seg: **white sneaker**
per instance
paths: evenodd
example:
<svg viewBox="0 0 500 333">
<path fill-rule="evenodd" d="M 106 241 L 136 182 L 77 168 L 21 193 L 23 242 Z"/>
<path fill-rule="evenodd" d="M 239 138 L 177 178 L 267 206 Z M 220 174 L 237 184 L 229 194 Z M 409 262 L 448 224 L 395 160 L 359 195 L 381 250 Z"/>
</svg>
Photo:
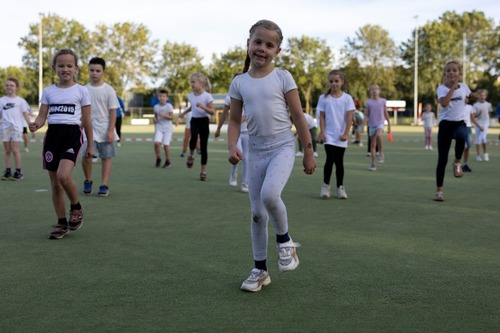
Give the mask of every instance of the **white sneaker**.
<svg viewBox="0 0 500 333">
<path fill-rule="evenodd" d="M 345 190 L 344 186 L 339 186 L 337 189 L 337 198 L 342 199 L 347 199 L 348 197 L 345 191 Z"/>
<path fill-rule="evenodd" d="M 431 150 L 432 152 L 433 148 L 432 146 L 431 146 L 429 146 L 429 150 Z"/>
<path fill-rule="evenodd" d="M 375 165 L 370 165 L 368 169 L 371 171 L 376 171 L 377 169 Z"/>
<path fill-rule="evenodd" d="M 25 147 L 24 149 L 26 153 L 29 153 L 30 151 L 28 147 Z"/>
<path fill-rule="evenodd" d="M 427 144 L 425 147 L 425 150 L 429 150 L 429 146 Z"/>
<path fill-rule="evenodd" d="M 485 161 L 489 161 L 489 157 L 488 153 L 485 153 L 483 156 L 483 160 Z"/>
<path fill-rule="evenodd" d="M 314 152 L 313 155 L 316 159 L 318 157 L 318 153 L 316 152 Z"/>
<path fill-rule="evenodd" d="M 303 157 L 304 156 L 303 152 L 300 152 L 300 151 L 296 153 L 295 156 L 298 157 Z"/>
<path fill-rule="evenodd" d="M 323 183 L 321 189 L 320 193 L 320 197 L 325 198 L 329 198 L 330 196 L 330 185 Z"/>
<path fill-rule="evenodd" d="M 262 270 L 255 268 L 251 270 L 251 272 L 249 277 L 243 282 L 240 288 L 241 290 L 253 292 L 257 292 L 261 290 L 262 286 L 266 286 L 270 284 L 271 280 L 269 275 L 267 271 Z"/>
<path fill-rule="evenodd" d="M 234 174 L 230 174 L 229 183 L 230 186 L 237 186 L 237 175 L 235 172 Z"/>
<path fill-rule="evenodd" d="M 378 162 L 381 164 L 385 163 L 384 162 L 384 154 L 379 154 Z"/>
<path fill-rule="evenodd" d="M 248 193 L 248 184 L 242 183 L 241 188 L 241 192 L 246 193 Z"/>
<path fill-rule="evenodd" d="M 298 257 L 296 253 L 296 248 L 302 246 L 298 243 L 294 243 L 291 239 L 285 243 L 281 243 L 277 244 L 278 254 L 279 257 L 278 262 L 278 267 L 281 272 L 285 272 L 294 270 L 298 267 L 299 263 Z"/>
<path fill-rule="evenodd" d="M 479 155 L 477 155 L 476 160 L 478 161 L 482 161 L 482 157 Z"/>
</svg>

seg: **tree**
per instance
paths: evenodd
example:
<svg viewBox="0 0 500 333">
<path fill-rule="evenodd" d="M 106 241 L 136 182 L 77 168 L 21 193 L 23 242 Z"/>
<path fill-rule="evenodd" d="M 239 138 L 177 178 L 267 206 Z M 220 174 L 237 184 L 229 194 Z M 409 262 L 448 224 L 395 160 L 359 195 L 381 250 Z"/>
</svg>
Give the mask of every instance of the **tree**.
<svg viewBox="0 0 500 333">
<path fill-rule="evenodd" d="M 93 46 L 93 54 L 104 58 L 107 62 L 107 80 L 114 86 L 117 91 L 130 88 L 133 85 L 137 87 L 144 87 L 149 79 L 154 62 L 156 51 L 158 47 L 158 40 L 150 40 L 150 32 L 147 27 L 142 24 L 138 24 L 127 22 L 123 23 L 117 23 L 107 26 L 103 24 L 96 26 L 96 31 L 92 34 Z"/>
<path fill-rule="evenodd" d="M 240 47 L 236 47 L 231 49 L 226 53 L 219 56 L 213 54 L 212 58 L 212 62 L 209 66 L 209 74 L 212 84 L 212 88 L 213 92 L 224 93 L 228 91 L 231 82 L 235 74 L 242 71 L 244 62 L 246 55 L 246 50 Z"/>
<path fill-rule="evenodd" d="M 168 87 L 170 92 L 175 92 L 177 101 L 176 105 L 181 106 L 187 94 L 191 89 L 189 78 L 191 74 L 203 71 L 202 58 L 199 54 L 197 48 L 184 43 L 180 44 L 167 41 L 164 45 L 162 51 L 162 58 L 159 63 L 161 70 L 160 74 L 166 75 L 164 86 Z"/>
<path fill-rule="evenodd" d="M 277 61 L 277 65 L 289 71 L 294 78 L 300 94 L 304 100 L 306 113 L 312 113 L 311 107 L 312 103 L 312 98 L 314 91 L 322 89 L 327 79 L 327 75 L 331 68 L 333 60 L 333 55 L 325 40 L 303 36 L 300 38 L 293 37 L 288 39 L 288 47 L 284 49 Z"/>
</svg>

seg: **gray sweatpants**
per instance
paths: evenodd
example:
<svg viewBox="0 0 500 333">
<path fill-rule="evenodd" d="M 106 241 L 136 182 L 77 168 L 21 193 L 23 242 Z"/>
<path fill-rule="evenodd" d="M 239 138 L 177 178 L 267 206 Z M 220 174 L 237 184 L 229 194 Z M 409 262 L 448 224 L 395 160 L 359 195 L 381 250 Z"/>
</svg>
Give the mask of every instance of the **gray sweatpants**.
<svg viewBox="0 0 500 333">
<path fill-rule="evenodd" d="M 265 137 L 261 137 L 249 136 L 249 155 L 248 159 L 249 177 L 249 194 L 251 206 L 251 234 L 253 254 L 254 260 L 263 260 L 267 259 L 268 238 L 268 223 L 270 218 L 274 231 L 278 235 L 282 235 L 288 232 L 288 221 L 286 208 L 284 203 L 281 198 L 281 194 L 289 178 L 294 165 L 295 157 L 295 139 L 291 131 L 276 135 Z"/>
</svg>

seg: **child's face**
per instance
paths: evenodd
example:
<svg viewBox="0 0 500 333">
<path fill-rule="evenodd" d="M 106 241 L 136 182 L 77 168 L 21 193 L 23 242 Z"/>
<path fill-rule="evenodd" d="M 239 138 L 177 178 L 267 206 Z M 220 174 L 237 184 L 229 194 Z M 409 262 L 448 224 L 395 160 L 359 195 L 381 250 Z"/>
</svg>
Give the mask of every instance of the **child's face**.
<svg viewBox="0 0 500 333">
<path fill-rule="evenodd" d="M 193 91 L 199 91 L 203 90 L 203 87 L 200 81 L 193 77 L 190 80 L 191 87 Z"/>
<path fill-rule="evenodd" d="M 379 97 L 380 93 L 380 88 L 377 86 L 373 86 L 371 87 L 370 88 L 370 94 L 372 98 L 376 98 Z"/>
<path fill-rule="evenodd" d="M 479 101 L 481 102 L 485 102 L 487 97 L 487 93 L 486 91 L 482 91 L 479 95 Z"/>
<path fill-rule="evenodd" d="M 158 97 L 160 102 L 160 104 L 164 105 L 165 104 L 166 104 L 168 97 L 168 95 L 164 93 L 160 93 Z"/>
<path fill-rule="evenodd" d="M 104 70 L 101 64 L 90 64 L 89 67 L 89 73 L 90 79 L 92 83 L 99 83 L 103 81 L 104 74 Z"/>
<path fill-rule="evenodd" d="M 15 82 L 8 80 L 5 83 L 5 89 L 6 95 L 11 96 L 12 96 L 16 95 L 17 91 L 17 86 Z"/>
<path fill-rule="evenodd" d="M 447 82 L 451 83 L 456 82 L 459 80 L 460 76 L 460 68 L 458 64 L 453 63 L 449 63 L 445 68 L 445 77 Z"/>
<path fill-rule="evenodd" d="M 70 54 L 62 54 L 57 57 L 55 64 L 53 68 L 59 78 L 61 83 L 66 83 L 72 81 L 74 81 L 74 77 L 78 70 L 75 60 L 74 56 Z"/>
<path fill-rule="evenodd" d="M 431 112 L 432 110 L 432 109 L 431 105 L 427 104 L 425 107 L 425 111 L 427 112 Z"/>
<path fill-rule="evenodd" d="M 344 82 L 341 76 L 332 74 L 328 77 L 329 83 L 332 93 L 341 91 L 341 88 Z"/>
<path fill-rule="evenodd" d="M 272 30 L 267 29 L 263 27 L 257 27 L 253 34 L 247 41 L 248 47 L 248 54 L 251 60 L 252 67 L 261 68 L 270 65 L 272 61 L 279 53 L 281 49 L 279 46 L 279 38 L 277 32 Z"/>
</svg>

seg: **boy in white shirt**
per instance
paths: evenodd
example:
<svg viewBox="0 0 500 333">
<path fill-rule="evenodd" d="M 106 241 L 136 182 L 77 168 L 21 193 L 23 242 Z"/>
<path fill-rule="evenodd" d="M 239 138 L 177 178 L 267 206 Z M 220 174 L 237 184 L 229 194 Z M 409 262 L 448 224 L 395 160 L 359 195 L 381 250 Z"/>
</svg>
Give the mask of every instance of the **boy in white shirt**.
<svg viewBox="0 0 500 333">
<path fill-rule="evenodd" d="M 155 126 L 154 143 L 154 147 L 156 158 L 156 167 L 160 167 L 161 163 L 161 159 L 160 146 L 163 145 L 165 154 L 165 163 L 162 168 L 168 168 L 171 166 L 170 157 L 170 151 L 169 147 L 173 132 L 173 126 L 172 121 L 174 114 L 172 104 L 167 103 L 168 97 L 168 92 L 165 90 L 160 90 L 158 94 L 159 102 L 158 104 L 154 105 L 154 120 Z"/>
<path fill-rule="evenodd" d="M 479 96 L 479 100 L 473 104 L 474 111 L 472 114 L 471 120 L 475 125 L 475 140 L 477 155 L 477 161 L 489 161 L 489 156 L 487 152 L 487 137 L 490 119 L 489 115 L 492 111 L 492 104 L 486 101 L 488 92 L 484 89 L 480 89 L 482 90 L 478 90 Z M 483 155 L 480 154 L 481 146 L 483 150 Z"/>
</svg>

